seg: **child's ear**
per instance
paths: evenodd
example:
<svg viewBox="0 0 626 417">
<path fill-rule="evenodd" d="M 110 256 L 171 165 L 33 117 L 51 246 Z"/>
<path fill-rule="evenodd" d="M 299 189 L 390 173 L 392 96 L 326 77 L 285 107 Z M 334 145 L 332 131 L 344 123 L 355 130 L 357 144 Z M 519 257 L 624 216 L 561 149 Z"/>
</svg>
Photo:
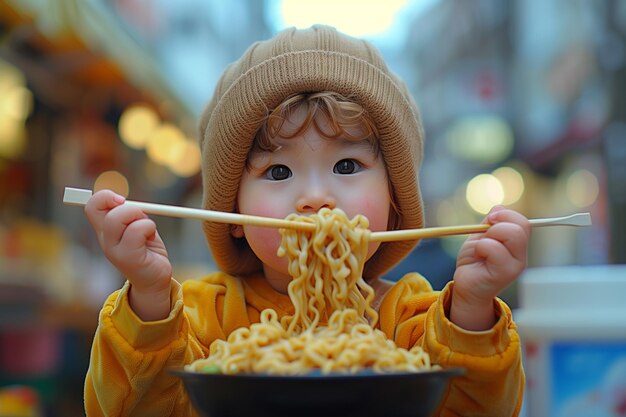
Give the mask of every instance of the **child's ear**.
<svg viewBox="0 0 626 417">
<path fill-rule="evenodd" d="M 232 225 L 231 227 L 230 234 L 235 238 L 240 238 L 244 237 L 244 233 L 243 226 L 239 225 Z"/>
</svg>

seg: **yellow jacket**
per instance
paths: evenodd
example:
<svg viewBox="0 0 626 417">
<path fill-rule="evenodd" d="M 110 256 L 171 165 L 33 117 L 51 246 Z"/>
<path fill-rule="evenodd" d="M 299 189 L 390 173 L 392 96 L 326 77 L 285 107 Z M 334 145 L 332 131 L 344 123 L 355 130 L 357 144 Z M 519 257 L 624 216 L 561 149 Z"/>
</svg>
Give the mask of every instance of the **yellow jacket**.
<svg viewBox="0 0 626 417">
<path fill-rule="evenodd" d="M 172 280 L 172 309 L 168 318 L 154 322 L 142 322 L 128 305 L 128 283 L 108 298 L 100 314 L 99 325 L 95 335 L 85 386 L 85 404 L 87 416 L 195 416 L 181 381 L 167 372 L 206 356 L 211 342 L 218 338 L 224 338 L 235 329 L 259 321 L 260 312 L 267 308 L 274 308 L 280 316 L 293 312 L 289 296 L 275 292 L 261 275 L 238 279 L 223 273 L 215 273 L 201 280 L 185 281 L 182 285 Z M 398 345 L 407 349 L 419 343 L 430 354 L 432 362 L 445 367 L 462 367 L 467 369 L 467 374 L 452 381 L 439 412 L 439 416 L 506 416 L 518 414 L 521 406 L 524 384 L 519 337 L 509 309 L 501 300 L 495 301 L 499 319 L 491 330 L 480 332 L 467 332 L 453 324 L 446 318 L 454 283 L 450 283 L 440 292 L 435 292 L 427 281 L 418 274 L 407 274 L 388 291 L 379 308 L 379 327 Z"/>
</svg>

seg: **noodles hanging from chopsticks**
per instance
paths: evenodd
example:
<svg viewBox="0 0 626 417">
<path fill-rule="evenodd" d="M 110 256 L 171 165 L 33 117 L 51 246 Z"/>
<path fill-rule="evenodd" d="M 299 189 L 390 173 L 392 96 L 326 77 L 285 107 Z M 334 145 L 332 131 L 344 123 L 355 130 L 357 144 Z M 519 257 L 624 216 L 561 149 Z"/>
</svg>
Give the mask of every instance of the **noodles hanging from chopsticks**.
<svg viewBox="0 0 626 417">
<path fill-rule="evenodd" d="M 374 298 L 374 289 L 361 277 L 368 249 L 369 221 L 363 216 L 357 215 L 351 220 L 339 209 L 323 209 L 311 216 L 290 215 L 287 219 L 316 224 L 315 232 L 281 229 L 282 239 L 278 254 L 289 259 L 289 272 L 293 279 L 287 290 L 294 307 L 294 314 L 280 319 L 274 310 L 268 309 L 261 312 L 260 322 L 233 331 L 226 340 L 217 340 L 211 344 L 208 358 L 196 361 L 188 366 L 189 370 L 201 372 L 210 370 L 228 374 L 247 373 L 260 373 L 293 375 L 318 370 L 324 373 L 353 373 L 363 369 L 370 369 L 376 372 L 395 371 L 417 371 L 431 369 L 429 356 L 418 346 L 408 350 L 398 347 L 375 327 L 379 314 L 370 306 Z"/>
</svg>

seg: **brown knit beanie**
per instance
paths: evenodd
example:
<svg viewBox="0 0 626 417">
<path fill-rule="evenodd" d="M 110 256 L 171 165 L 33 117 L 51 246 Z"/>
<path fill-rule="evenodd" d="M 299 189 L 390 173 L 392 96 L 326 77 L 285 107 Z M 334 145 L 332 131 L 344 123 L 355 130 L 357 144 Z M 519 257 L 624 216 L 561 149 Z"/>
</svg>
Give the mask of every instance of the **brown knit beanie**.
<svg viewBox="0 0 626 417">
<path fill-rule="evenodd" d="M 213 96 L 202 115 L 200 123 L 200 138 L 204 192 L 203 205 L 206 209 L 230 212 L 235 210 L 239 184 L 249 151 L 256 133 L 268 112 L 293 93 L 332 91 L 345 96 L 361 105 L 377 126 L 381 151 L 392 185 L 401 219 L 400 229 L 423 227 L 423 213 L 418 177 L 422 156 L 423 134 L 418 110 L 404 83 L 389 71 L 378 51 L 368 42 L 347 36 L 328 26 L 314 26 L 303 31 L 292 28 L 282 31 L 270 40 L 255 43 L 235 62 L 228 66 L 218 82 Z M 203 227 L 215 261 L 222 271 L 235 275 L 243 275 L 261 270 L 261 263 L 249 247 L 244 238 L 234 239 L 230 233 L 230 225 L 205 222 Z M 365 265 L 364 278 L 378 277 L 405 257 L 415 245 L 415 241 L 384 243 Z"/>
</svg>

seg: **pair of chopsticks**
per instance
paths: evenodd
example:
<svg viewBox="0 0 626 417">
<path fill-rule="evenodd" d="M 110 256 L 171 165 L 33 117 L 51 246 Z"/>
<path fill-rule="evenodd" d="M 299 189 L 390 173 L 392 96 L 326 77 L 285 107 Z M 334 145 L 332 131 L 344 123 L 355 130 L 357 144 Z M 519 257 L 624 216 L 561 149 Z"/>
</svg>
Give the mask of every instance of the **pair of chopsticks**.
<svg viewBox="0 0 626 417">
<path fill-rule="evenodd" d="M 181 218 L 185 218 L 240 225 L 307 230 L 311 231 L 315 230 L 315 224 L 273 218 L 184 207 L 150 203 L 126 200 L 124 204 L 128 204 L 136 207 L 149 214 Z M 374 232 L 370 233 L 370 241 L 384 242 L 406 240 L 412 240 L 436 237 L 485 232 L 492 225 L 486 224 L 469 225 L 451 226 Z M 591 226 L 591 217 L 589 213 L 578 213 L 562 217 L 534 219 L 529 220 L 532 227 L 552 226 Z M 84 206 L 92 195 L 92 190 L 65 187 L 63 202 L 68 205 Z"/>
</svg>

